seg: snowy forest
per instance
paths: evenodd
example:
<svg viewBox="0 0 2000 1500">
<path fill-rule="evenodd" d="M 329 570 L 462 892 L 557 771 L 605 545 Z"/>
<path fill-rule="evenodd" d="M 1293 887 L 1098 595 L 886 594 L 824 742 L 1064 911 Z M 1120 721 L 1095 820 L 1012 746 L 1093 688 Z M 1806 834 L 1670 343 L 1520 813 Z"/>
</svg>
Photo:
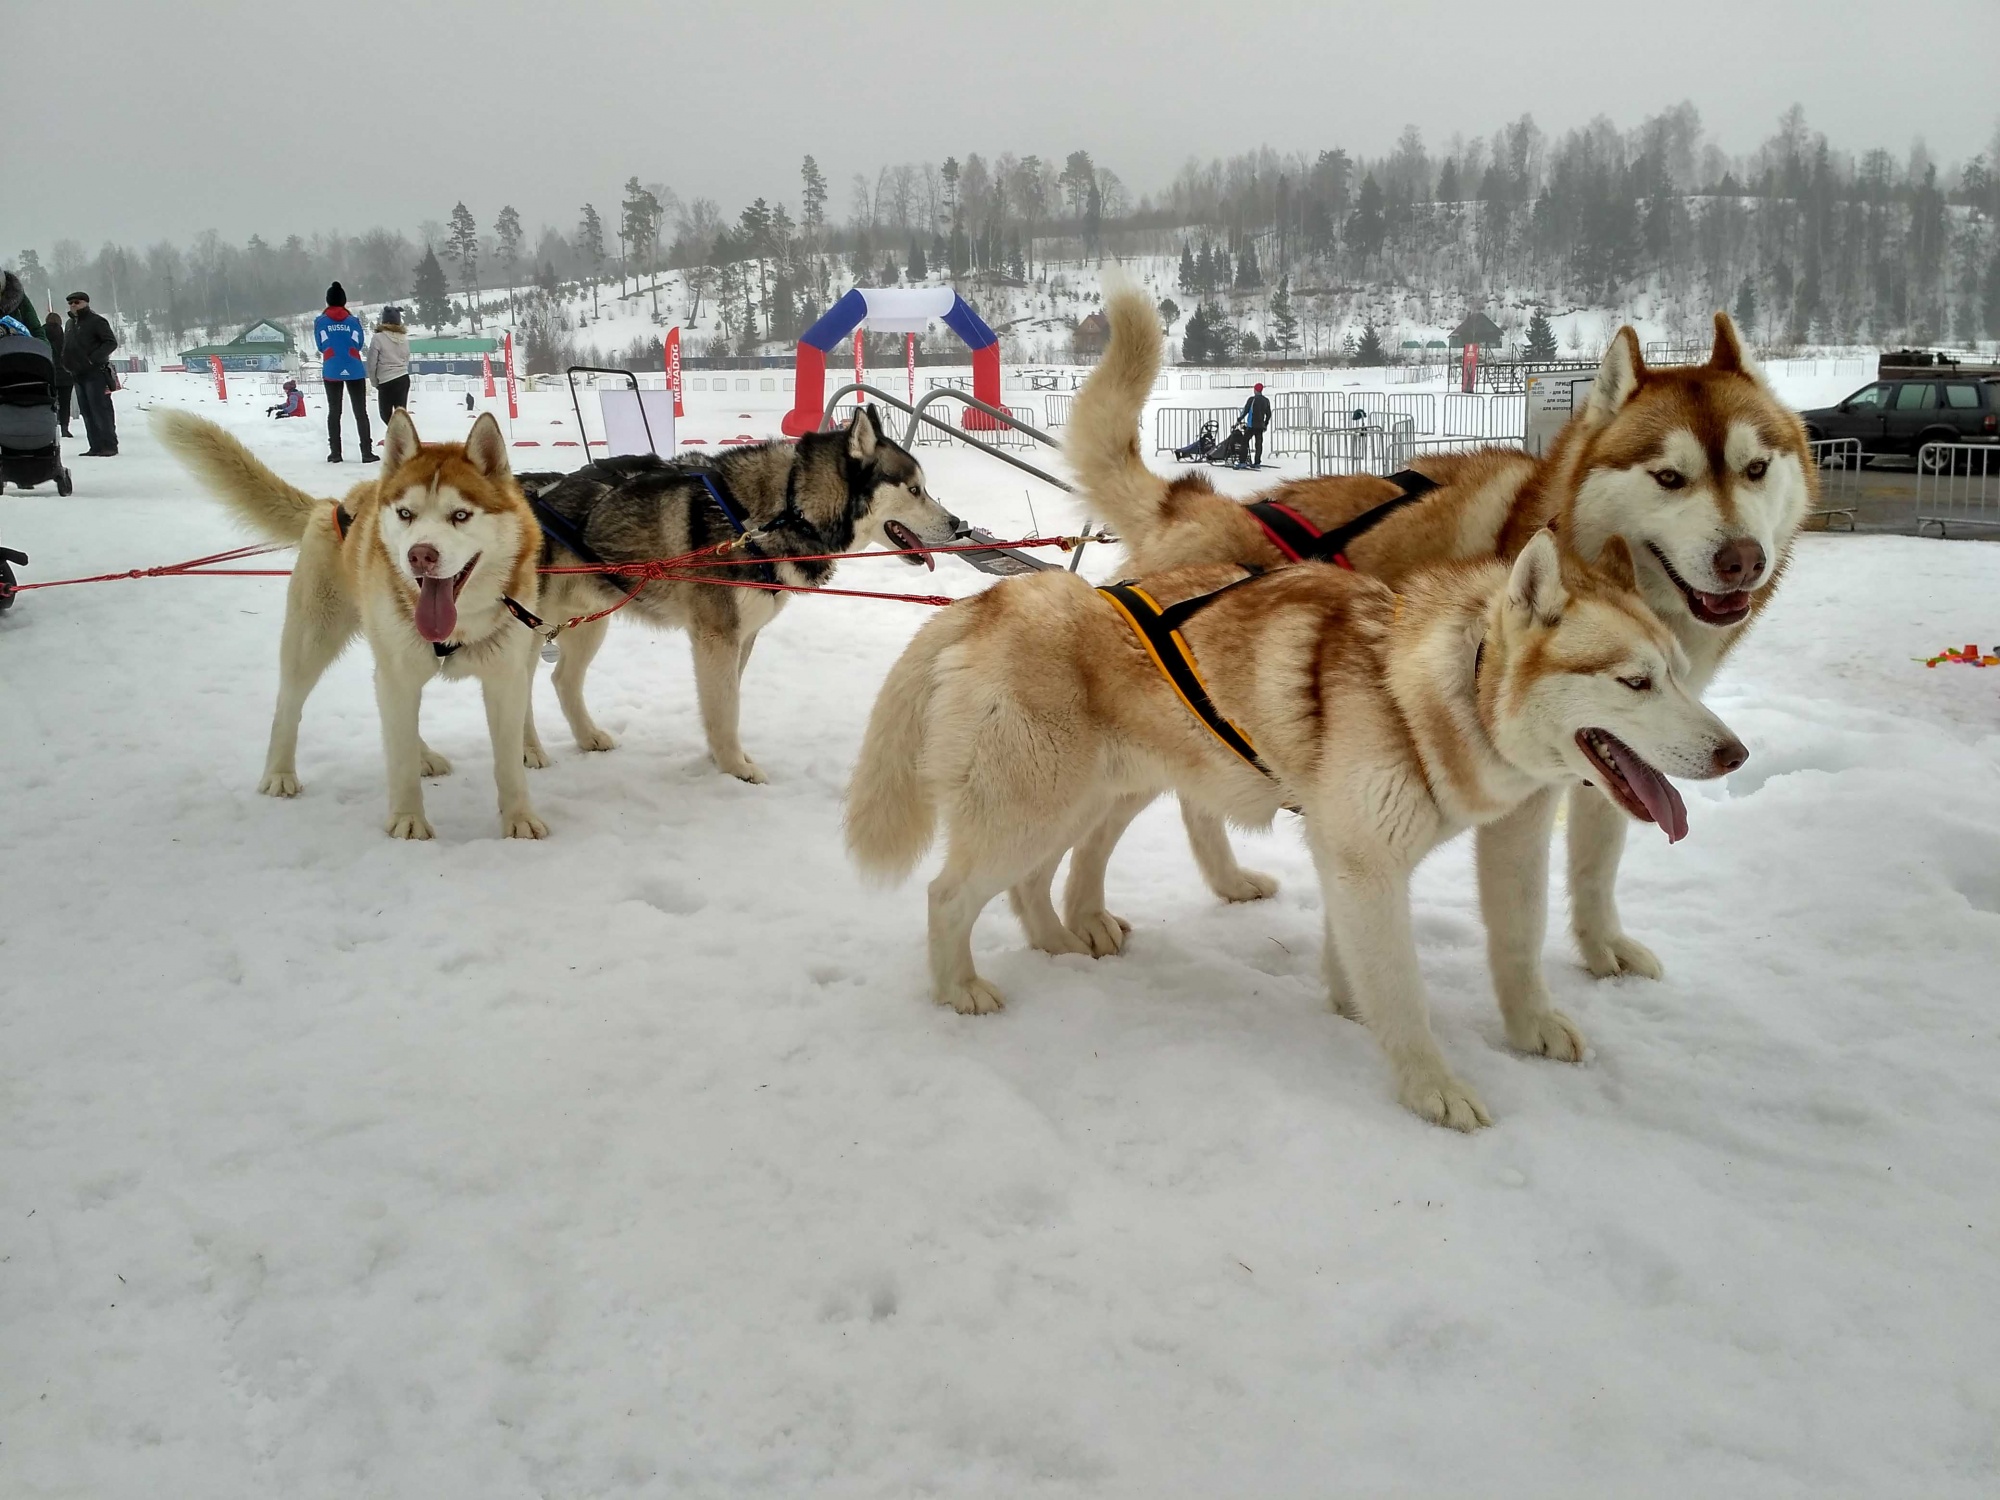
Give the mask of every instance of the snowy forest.
<svg viewBox="0 0 2000 1500">
<path fill-rule="evenodd" d="M 1756 149 L 1734 156 L 1706 135 L 1695 107 L 1684 103 L 1624 131 L 1605 118 L 1552 139 L 1527 115 L 1484 136 L 1431 147 L 1413 124 L 1386 156 L 1269 150 L 1185 165 L 1171 182 L 1137 195 L 1083 148 L 1060 160 L 1010 153 L 888 165 L 849 182 L 844 213 L 814 158 L 801 162 L 795 203 L 758 198 L 734 211 L 635 173 L 615 202 L 579 204 L 575 222 L 527 231 L 513 206 L 453 204 L 445 218 L 415 228 L 252 237 L 240 246 L 208 231 L 186 245 L 21 248 L 17 264 L 32 290 L 89 285 L 143 345 L 171 349 L 189 335 L 224 336 L 253 318 L 305 312 L 337 275 L 357 301 L 407 300 L 430 327 L 478 323 L 481 308 L 542 290 L 540 318 L 554 318 L 557 291 L 633 286 L 668 269 L 682 274 L 690 319 L 720 318 L 711 353 L 783 348 L 845 285 L 979 277 L 1035 286 L 1065 268 L 1142 255 L 1178 260 L 1177 306 L 1199 329 L 1197 355 L 1260 347 L 1272 355 L 1326 357 L 1341 350 L 1319 334 L 1393 293 L 1434 323 L 1483 306 L 1514 339 L 1525 340 L 1535 310 L 1602 309 L 1608 317 L 1646 315 L 1678 337 L 1697 337 L 1711 307 L 1730 306 L 1760 346 L 1969 343 L 2000 336 L 2000 129 L 1987 151 L 1959 164 L 1936 161 L 1920 141 L 1905 152 L 1837 149 L 1794 105 Z"/>
</svg>

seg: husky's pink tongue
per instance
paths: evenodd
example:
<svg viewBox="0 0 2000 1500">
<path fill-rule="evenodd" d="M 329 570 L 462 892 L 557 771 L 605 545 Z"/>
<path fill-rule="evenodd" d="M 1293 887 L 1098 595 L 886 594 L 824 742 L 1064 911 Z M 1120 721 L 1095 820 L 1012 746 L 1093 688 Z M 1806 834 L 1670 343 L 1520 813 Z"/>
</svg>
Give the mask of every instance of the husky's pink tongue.
<svg viewBox="0 0 2000 1500">
<path fill-rule="evenodd" d="M 427 641 L 438 644 L 447 640 L 456 627 L 456 609 L 453 577 L 443 576 L 418 579 L 418 597 L 415 609 L 415 625 L 420 635 Z"/>
<path fill-rule="evenodd" d="M 1667 833 L 1670 843 L 1677 842 L 1688 833 L 1688 821 L 1684 803 L 1676 788 L 1661 774 L 1634 754 L 1622 743 L 1611 738 L 1609 746 L 1617 769 L 1658 825 Z"/>
</svg>

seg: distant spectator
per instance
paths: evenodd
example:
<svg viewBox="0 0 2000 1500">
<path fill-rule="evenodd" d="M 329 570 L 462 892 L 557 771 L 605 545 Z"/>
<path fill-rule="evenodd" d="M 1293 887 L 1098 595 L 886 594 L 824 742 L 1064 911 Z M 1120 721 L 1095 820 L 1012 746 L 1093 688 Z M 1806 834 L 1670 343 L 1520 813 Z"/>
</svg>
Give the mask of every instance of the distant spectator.
<svg viewBox="0 0 2000 1500">
<path fill-rule="evenodd" d="M 56 368 L 55 383 L 62 436 L 72 436 L 70 425 L 74 378 L 62 363 L 65 335 L 62 315 L 52 310 L 46 317 L 45 334 L 51 348 Z"/>
<path fill-rule="evenodd" d="M 322 360 L 322 373 L 328 404 L 329 463 L 343 462 L 340 420 L 343 391 L 353 414 L 364 464 L 377 462 L 365 405 L 367 367 L 363 356 L 364 330 L 360 319 L 348 310 L 342 284 L 334 280 L 327 289 L 327 306 L 314 322 L 314 339 Z"/>
<path fill-rule="evenodd" d="M 376 386 L 379 415 L 385 426 L 395 409 L 407 409 L 410 383 L 409 369 L 410 361 L 409 341 L 400 306 L 386 306 L 367 350 L 366 361 L 369 380 Z"/>
<path fill-rule="evenodd" d="M 279 419 L 305 417 L 306 411 L 304 395 L 293 379 L 286 379 L 283 385 L 284 396 L 281 402 L 267 408 L 267 415 Z"/>
<path fill-rule="evenodd" d="M 1253 386 L 1253 396 L 1246 401 L 1240 415 L 1247 427 L 1253 446 L 1252 466 L 1261 466 L 1264 435 L 1271 421 L 1272 408 L 1269 400 L 1263 393 L 1265 388 L 1261 382 Z"/>
<path fill-rule="evenodd" d="M 116 385 L 109 361 L 119 342 L 108 322 L 91 308 L 88 294 L 80 291 L 68 295 L 69 318 L 65 330 L 62 363 L 74 379 L 76 399 L 84 420 L 89 445 L 84 456 L 117 456 L 119 448 L 111 392 Z"/>
</svg>

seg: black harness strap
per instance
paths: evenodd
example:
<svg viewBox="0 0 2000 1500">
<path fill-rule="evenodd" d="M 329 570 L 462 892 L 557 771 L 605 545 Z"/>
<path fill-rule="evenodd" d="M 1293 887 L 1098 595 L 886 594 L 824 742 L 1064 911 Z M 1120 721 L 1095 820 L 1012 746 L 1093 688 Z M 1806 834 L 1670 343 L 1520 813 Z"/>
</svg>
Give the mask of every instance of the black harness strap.
<svg viewBox="0 0 2000 1500">
<path fill-rule="evenodd" d="M 1251 581 L 1259 575 L 1253 571 L 1247 578 L 1165 608 L 1135 583 L 1118 583 L 1097 589 L 1124 616 L 1150 657 L 1187 708 L 1226 747 L 1265 776 L 1277 779 L 1260 758 L 1250 737 L 1219 712 L 1209 696 L 1192 652 L 1178 628 L 1191 616 L 1228 591 Z"/>
<path fill-rule="evenodd" d="M 1291 561 L 1318 560 L 1353 570 L 1345 549 L 1397 511 L 1439 487 L 1437 482 L 1408 468 L 1386 477 L 1403 492 L 1332 530 L 1322 532 L 1294 509 L 1274 501 L 1253 502 L 1245 507 L 1258 522 L 1274 545 Z"/>
</svg>

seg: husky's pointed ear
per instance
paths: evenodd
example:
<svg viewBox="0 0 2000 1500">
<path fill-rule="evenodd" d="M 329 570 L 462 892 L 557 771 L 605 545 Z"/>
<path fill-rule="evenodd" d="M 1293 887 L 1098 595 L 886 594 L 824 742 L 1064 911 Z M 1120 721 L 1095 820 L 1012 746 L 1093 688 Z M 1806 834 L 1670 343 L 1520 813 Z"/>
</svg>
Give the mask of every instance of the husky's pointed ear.
<svg viewBox="0 0 2000 1500">
<path fill-rule="evenodd" d="M 1714 316 L 1715 337 L 1709 364 L 1711 369 L 1721 372 L 1742 372 L 1745 368 L 1745 360 L 1739 334 L 1731 317 L 1725 310 L 1717 310 Z"/>
<path fill-rule="evenodd" d="M 381 457 L 380 479 L 385 480 L 419 451 L 421 444 L 413 422 L 406 409 L 398 408 L 392 415 L 388 425 Z"/>
<path fill-rule="evenodd" d="M 871 407 L 860 407 L 856 411 L 847 431 L 847 447 L 850 457 L 859 462 L 868 463 L 874 459 L 878 442 L 881 436 L 880 427 Z"/>
<path fill-rule="evenodd" d="M 1545 627 L 1551 627 L 1559 621 L 1569 597 L 1562 581 L 1562 555 L 1554 532 L 1543 530 L 1537 532 L 1516 560 L 1508 583 L 1507 604 L 1510 609 Z"/>
<path fill-rule="evenodd" d="M 1630 324 L 1620 328 L 1604 356 L 1587 401 L 1586 411 L 1593 424 L 1601 425 L 1609 421 L 1632 397 L 1647 372 L 1636 333 Z"/>
<path fill-rule="evenodd" d="M 1625 538 L 1618 534 L 1608 538 L 1600 552 L 1597 565 L 1599 573 L 1618 589 L 1629 592 L 1636 589 L 1636 567 L 1633 553 Z"/>
<path fill-rule="evenodd" d="M 468 436 L 465 447 L 466 458 L 477 471 L 489 479 L 501 479 L 510 475 L 510 467 L 505 441 L 498 423 L 490 411 L 480 415 Z"/>
</svg>

